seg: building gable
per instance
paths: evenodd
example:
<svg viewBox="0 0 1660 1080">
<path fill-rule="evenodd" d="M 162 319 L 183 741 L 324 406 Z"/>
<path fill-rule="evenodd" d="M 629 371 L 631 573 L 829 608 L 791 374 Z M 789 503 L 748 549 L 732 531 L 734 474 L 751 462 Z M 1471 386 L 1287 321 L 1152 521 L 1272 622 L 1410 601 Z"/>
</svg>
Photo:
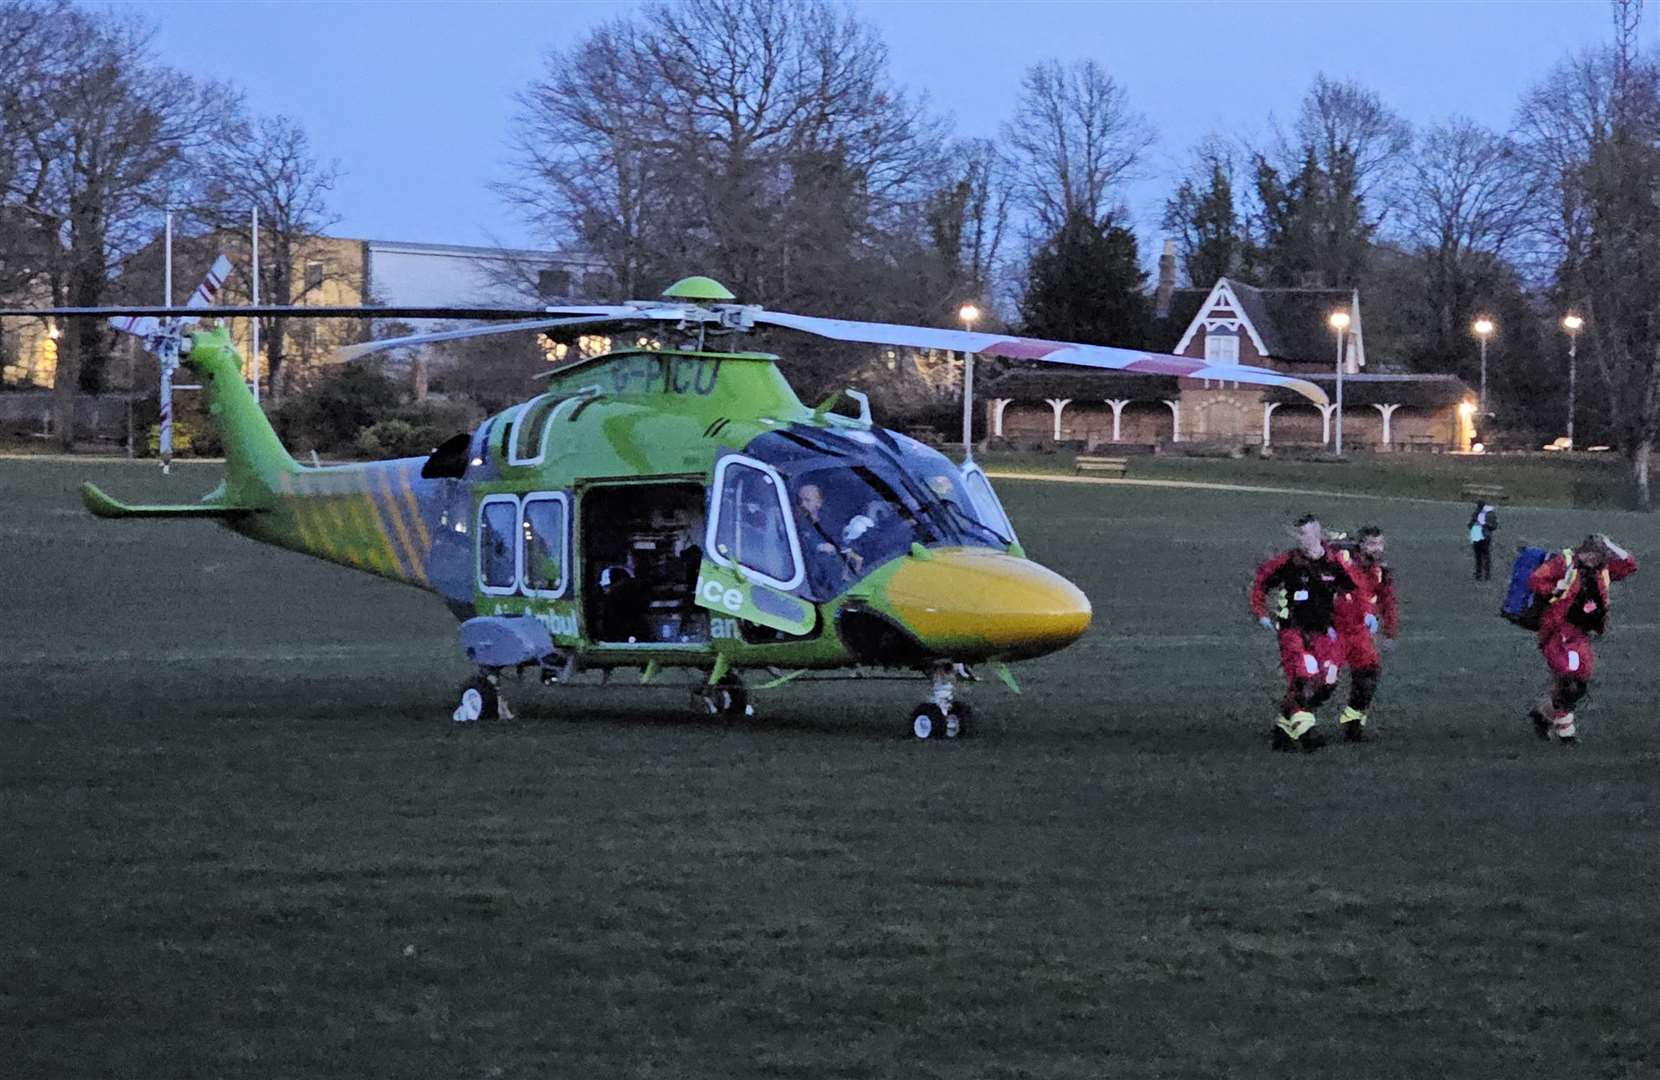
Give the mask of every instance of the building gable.
<svg viewBox="0 0 1660 1080">
<path fill-rule="evenodd" d="M 1260 356 L 1272 355 L 1256 325 L 1249 316 L 1239 295 L 1227 277 L 1218 280 L 1172 351 L 1178 355 L 1186 355 L 1197 334 L 1202 330 L 1207 334 L 1220 330 L 1238 335 L 1242 330 L 1250 338 Z"/>
</svg>

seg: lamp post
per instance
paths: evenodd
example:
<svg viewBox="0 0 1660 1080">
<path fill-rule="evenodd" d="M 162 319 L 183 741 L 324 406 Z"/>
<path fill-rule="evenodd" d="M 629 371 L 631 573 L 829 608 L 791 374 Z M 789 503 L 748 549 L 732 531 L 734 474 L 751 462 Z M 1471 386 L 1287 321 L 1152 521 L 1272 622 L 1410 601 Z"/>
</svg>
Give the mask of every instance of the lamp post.
<svg viewBox="0 0 1660 1080">
<path fill-rule="evenodd" d="M 1330 326 L 1334 329 L 1337 344 L 1335 374 L 1336 378 L 1334 444 L 1334 452 L 1340 456 L 1343 452 L 1342 424 L 1343 420 L 1344 337 L 1351 320 L 1348 311 L 1340 309 L 1331 313 L 1328 320 Z"/>
<path fill-rule="evenodd" d="M 972 460 L 973 392 L 973 371 L 974 353 L 966 348 L 964 352 L 963 381 L 963 442 L 965 463 Z M 976 305 L 971 302 L 965 302 L 960 308 L 958 314 L 966 332 L 972 332 L 973 325 L 980 316 L 980 311 Z"/>
<path fill-rule="evenodd" d="M 1575 430 L 1574 426 L 1576 391 L 1576 356 L 1577 336 L 1584 323 L 1583 319 L 1575 313 L 1570 312 L 1562 320 L 1562 325 L 1570 337 L 1567 408 L 1567 429 L 1566 433 L 1569 451 L 1575 449 Z"/>
<path fill-rule="evenodd" d="M 1480 340 L 1480 382 L 1479 405 L 1483 425 L 1490 414 L 1487 390 L 1487 371 L 1486 356 L 1488 339 L 1496 326 L 1491 319 L 1483 315 L 1474 321 L 1472 329 Z"/>
</svg>

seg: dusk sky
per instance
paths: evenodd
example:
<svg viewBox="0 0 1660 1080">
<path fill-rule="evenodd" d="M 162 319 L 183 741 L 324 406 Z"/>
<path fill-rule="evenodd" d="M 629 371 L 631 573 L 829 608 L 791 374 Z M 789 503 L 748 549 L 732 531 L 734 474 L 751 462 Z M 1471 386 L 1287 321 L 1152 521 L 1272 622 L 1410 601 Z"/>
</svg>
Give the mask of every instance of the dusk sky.
<svg viewBox="0 0 1660 1080">
<path fill-rule="evenodd" d="M 854 5 L 887 39 L 894 78 L 953 120 L 958 134 L 992 136 L 1009 116 L 1024 68 L 1046 58 L 1098 60 L 1122 84 L 1161 139 L 1127 197 L 1145 244 L 1155 243 L 1162 203 L 1189 148 L 1209 131 L 1249 135 L 1266 131 L 1271 115 L 1289 120 L 1316 72 L 1361 81 L 1417 126 L 1460 112 L 1492 127 L 1507 127 L 1520 95 L 1570 51 L 1610 40 L 1611 20 L 1607 0 L 1564 2 L 949 3 L 913 1 Z M 345 173 L 334 197 L 337 235 L 391 240 L 539 246 L 487 186 L 505 175 L 513 94 L 538 76 L 547 52 L 572 46 L 596 23 L 637 10 L 624 3 L 268 3 L 154 2 L 131 5 L 157 23 L 156 54 L 177 67 L 234 81 L 259 113 L 286 113 L 303 122 L 320 157 L 338 159 Z M 1649 13 L 1642 38 L 1653 44 L 1660 13 Z"/>
</svg>

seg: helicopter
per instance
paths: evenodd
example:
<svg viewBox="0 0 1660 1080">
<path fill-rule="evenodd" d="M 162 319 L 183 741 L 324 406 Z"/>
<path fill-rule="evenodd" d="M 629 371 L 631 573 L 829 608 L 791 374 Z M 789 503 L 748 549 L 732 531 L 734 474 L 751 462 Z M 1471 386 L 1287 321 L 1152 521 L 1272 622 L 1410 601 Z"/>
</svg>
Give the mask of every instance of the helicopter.
<svg viewBox="0 0 1660 1080">
<path fill-rule="evenodd" d="M 985 665 L 1018 694 L 1010 663 L 1053 653 L 1080 638 L 1092 621 L 1091 601 L 1072 582 L 1028 558 L 990 481 L 967 449 L 961 466 L 921 442 L 873 423 L 868 396 L 850 388 L 812 407 L 801 402 L 771 354 L 711 345 L 757 327 L 787 328 L 845 342 L 943 349 L 1011 359 L 1289 387 L 1320 404 L 1325 394 L 1310 382 L 1265 369 L 1106 347 L 994 334 L 802 316 L 742 303 L 710 277 L 685 277 L 656 300 L 527 310 L 208 306 L 229 267 L 221 259 L 186 307 L 13 310 L 6 314 L 103 317 L 158 355 L 164 377 L 181 364 L 199 377 L 225 446 L 224 480 L 194 505 L 128 505 L 86 482 L 82 502 L 101 519 L 206 518 L 246 537 L 433 592 L 459 622 L 460 650 L 478 673 L 461 688 L 448 718 L 458 724 L 511 717 L 502 676 L 536 671 L 544 684 L 569 683 L 584 672 L 639 668 L 646 683 L 668 668 L 693 672 L 695 706 L 712 717 L 754 716 L 749 694 L 813 673 L 909 670 L 928 679 L 928 696 L 906 714 L 914 739 L 956 739 L 969 732 L 973 712 L 957 691 L 973 665 Z M 198 327 L 200 317 L 280 313 L 292 315 L 517 320 L 373 341 L 340 350 L 344 360 L 394 347 L 508 332 L 645 327 L 681 335 L 682 345 L 622 348 L 554 368 L 541 392 L 452 437 L 424 456 L 329 466 L 299 464 L 284 447 L 243 378 L 242 360 L 224 327 Z M 834 411 L 843 398 L 858 405 L 857 416 Z"/>
</svg>

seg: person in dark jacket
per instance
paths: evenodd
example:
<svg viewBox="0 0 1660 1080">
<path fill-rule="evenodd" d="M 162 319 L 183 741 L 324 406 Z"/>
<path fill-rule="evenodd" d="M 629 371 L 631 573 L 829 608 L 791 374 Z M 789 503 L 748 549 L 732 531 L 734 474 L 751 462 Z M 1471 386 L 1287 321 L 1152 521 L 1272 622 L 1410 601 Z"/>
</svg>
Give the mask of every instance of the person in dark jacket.
<svg viewBox="0 0 1660 1080">
<path fill-rule="evenodd" d="M 1347 568 L 1328 551 L 1320 522 L 1312 516 L 1304 516 L 1294 524 L 1297 546 L 1260 564 L 1250 590 L 1251 613 L 1264 627 L 1276 632 L 1287 687 L 1273 732 L 1272 746 L 1276 750 L 1313 752 L 1326 742 L 1316 725 L 1315 710 L 1333 695 L 1343 655 L 1334 621 L 1334 606 L 1339 595 L 1353 592 L 1356 586 Z M 1270 593 L 1275 597 L 1274 610 L 1270 612 Z"/>
<path fill-rule="evenodd" d="M 1491 580 L 1491 536 L 1498 528 L 1497 513 L 1492 504 L 1477 502 L 1468 527 L 1468 534 L 1474 558 L 1474 580 L 1480 581 Z"/>
</svg>

